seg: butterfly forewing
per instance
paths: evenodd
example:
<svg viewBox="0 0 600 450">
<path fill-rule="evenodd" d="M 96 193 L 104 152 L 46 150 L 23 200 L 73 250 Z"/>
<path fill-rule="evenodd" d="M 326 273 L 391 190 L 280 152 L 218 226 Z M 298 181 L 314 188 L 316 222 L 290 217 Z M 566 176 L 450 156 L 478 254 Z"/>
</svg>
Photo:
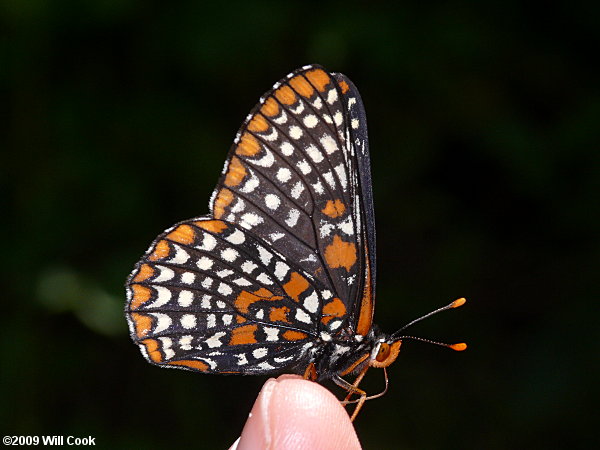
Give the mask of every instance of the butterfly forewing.
<svg viewBox="0 0 600 450">
<path fill-rule="evenodd" d="M 375 252 L 369 248 L 374 240 L 364 226 L 372 222 L 370 179 L 357 172 L 368 170 L 368 152 L 365 160 L 366 131 L 360 98 L 343 76 L 330 74 L 318 66 L 308 66 L 293 73 L 275 85 L 252 111 L 237 135 L 210 203 L 212 215 L 183 222 L 160 235 L 134 270 L 128 282 L 128 316 L 132 336 L 150 362 L 206 372 L 268 373 L 301 362 L 322 331 L 338 334 L 366 322 L 372 311 L 356 306 L 367 296 L 372 306 L 369 275 L 375 270 L 368 257 Z"/>
</svg>

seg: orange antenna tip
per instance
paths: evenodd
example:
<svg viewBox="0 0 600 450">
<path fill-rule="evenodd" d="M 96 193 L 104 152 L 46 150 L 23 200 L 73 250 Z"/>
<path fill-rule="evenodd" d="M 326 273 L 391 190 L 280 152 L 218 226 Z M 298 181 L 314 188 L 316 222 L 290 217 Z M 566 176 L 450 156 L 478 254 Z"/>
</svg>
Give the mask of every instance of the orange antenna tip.
<svg viewBox="0 0 600 450">
<path fill-rule="evenodd" d="M 450 348 L 456 351 L 462 351 L 466 350 L 467 346 L 467 344 L 465 343 L 459 343 L 455 344 L 449 345 Z"/>
<path fill-rule="evenodd" d="M 465 304 L 466 303 L 466 299 L 464 298 L 460 298 L 451 303 L 451 308 L 456 308 L 461 306 Z"/>
</svg>

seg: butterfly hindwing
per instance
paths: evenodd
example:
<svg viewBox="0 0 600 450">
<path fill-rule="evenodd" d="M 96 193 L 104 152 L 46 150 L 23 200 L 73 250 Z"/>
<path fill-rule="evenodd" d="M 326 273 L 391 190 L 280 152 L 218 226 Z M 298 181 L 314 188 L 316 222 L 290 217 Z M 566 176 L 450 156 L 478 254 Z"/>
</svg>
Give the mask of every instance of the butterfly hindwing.
<svg viewBox="0 0 600 450">
<path fill-rule="evenodd" d="M 239 226 L 209 217 L 182 222 L 158 237 L 132 274 L 129 284 L 129 313 L 132 337 L 139 344 L 148 360 L 161 365 L 180 366 L 206 372 L 239 372 L 268 371 L 290 364 L 288 357 L 296 355 L 314 336 L 318 327 L 314 320 L 319 303 L 317 292 L 306 275 L 287 265 L 280 256 L 268 250 L 250 234 Z"/>
</svg>

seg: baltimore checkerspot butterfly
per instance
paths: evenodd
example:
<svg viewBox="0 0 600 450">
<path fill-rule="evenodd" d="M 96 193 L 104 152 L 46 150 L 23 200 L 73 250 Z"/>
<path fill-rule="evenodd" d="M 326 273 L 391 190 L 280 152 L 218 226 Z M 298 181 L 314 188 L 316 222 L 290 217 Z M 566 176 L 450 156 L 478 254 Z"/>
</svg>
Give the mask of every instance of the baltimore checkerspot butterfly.
<svg viewBox="0 0 600 450">
<path fill-rule="evenodd" d="M 133 270 L 127 282 L 126 314 L 132 338 L 150 364 L 214 374 L 270 374 L 289 370 L 316 381 L 331 379 L 349 393 L 343 403 L 357 403 L 352 420 L 368 397 L 358 386 L 369 367 L 385 368 L 397 358 L 403 339 L 424 339 L 400 335 L 403 328 L 388 336 L 372 324 L 375 299 L 375 230 L 366 119 L 362 100 L 354 84 L 345 76 L 313 65 L 300 68 L 275 84 L 246 118 L 228 155 L 222 174 L 209 202 L 210 214 L 178 223 L 159 235 Z M 414 323 L 437 312 L 463 305 L 463 298 L 407 324 Z M 467 345 L 436 343 L 462 351 Z M 357 375 L 352 383 L 342 377 Z M 352 394 L 360 397 L 350 402 Z"/>
</svg>

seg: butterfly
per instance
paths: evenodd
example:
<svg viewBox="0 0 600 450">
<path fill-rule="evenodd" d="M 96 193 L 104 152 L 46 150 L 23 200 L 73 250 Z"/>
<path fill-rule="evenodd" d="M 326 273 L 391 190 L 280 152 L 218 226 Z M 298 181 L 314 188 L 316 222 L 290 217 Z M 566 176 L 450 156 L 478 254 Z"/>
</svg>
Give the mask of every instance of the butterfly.
<svg viewBox="0 0 600 450">
<path fill-rule="evenodd" d="M 348 392 L 343 404 L 357 403 L 352 420 L 369 397 L 358 386 L 369 367 L 385 368 L 397 359 L 403 339 L 420 339 L 397 332 L 385 335 L 373 323 L 376 266 L 375 227 L 366 118 L 363 102 L 354 84 L 343 74 L 330 72 L 317 65 L 309 65 L 290 73 L 265 94 L 244 121 L 227 156 L 224 168 L 209 203 L 209 214 L 180 222 L 158 236 L 127 279 L 126 316 L 132 338 L 150 364 L 212 374 L 272 374 L 284 371 L 301 374 L 314 381 L 332 380 Z M 462 298 L 413 322 L 440 311 L 463 305 Z M 463 351 L 466 344 L 439 344 Z M 352 384 L 343 377 L 356 375 Z"/>
</svg>

